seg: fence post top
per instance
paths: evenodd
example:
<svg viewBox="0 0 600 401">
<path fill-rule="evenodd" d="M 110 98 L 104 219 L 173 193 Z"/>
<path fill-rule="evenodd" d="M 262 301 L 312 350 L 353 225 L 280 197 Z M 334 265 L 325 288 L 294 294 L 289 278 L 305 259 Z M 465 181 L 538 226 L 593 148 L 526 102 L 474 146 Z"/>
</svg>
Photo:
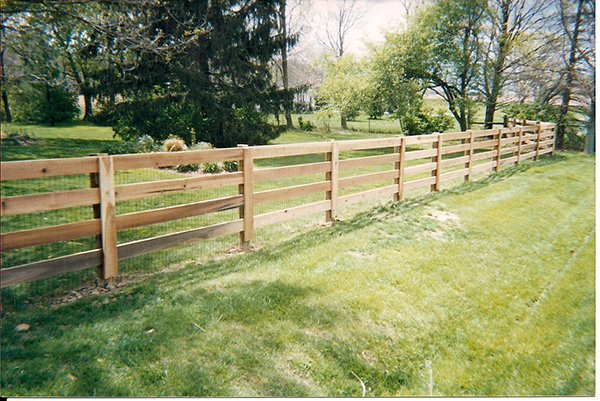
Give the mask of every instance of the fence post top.
<svg viewBox="0 0 600 401">
<path fill-rule="evenodd" d="M 237 147 L 248 147 L 248 145 L 246 144 L 238 144 Z"/>
</svg>

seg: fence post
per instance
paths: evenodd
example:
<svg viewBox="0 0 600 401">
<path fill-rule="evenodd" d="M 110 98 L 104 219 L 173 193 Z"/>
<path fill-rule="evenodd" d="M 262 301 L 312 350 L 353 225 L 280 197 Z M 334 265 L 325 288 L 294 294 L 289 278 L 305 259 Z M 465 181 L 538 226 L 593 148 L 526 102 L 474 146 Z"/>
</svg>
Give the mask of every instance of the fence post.
<svg viewBox="0 0 600 401">
<path fill-rule="evenodd" d="M 503 125 L 504 127 L 508 127 L 509 125 L 509 117 L 508 115 L 504 115 L 503 118 Z"/>
<path fill-rule="evenodd" d="M 403 199 L 403 194 L 404 168 L 406 145 L 406 137 L 400 137 L 400 146 L 395 148 L 395 152 L 399 154 L 399 160 L 395 163 L 395 167 L 398 172 L 398 178 L 394 179 L 394 183 L 398 186 L 397 192 L 394 196 L 394 201 L 398 202 Z"/>
<path fill-rule="evenodd" d="M 496 165 L 495 170 L 497 173 L 500 169 L 501 149 L 502 129 L 499 129 L 498 131 L 497 152 L 497 161 Z"/>
<path fill-rule="evenodd" d="M 112 156 L 98 156 L 100 199 L 102 250 L 103 258 L 102 275 L 102 279 L 107 280 L 116 276 L 118 272 L 117 237 L 114 173 L 113 160 Z"/>
<path fill-rule="evenodd" d="M 432 176 L 435 175 L 436 179 L 435 183 L 431 187 L 431 191 L 439 191 L 440 185 L 441 160 L 442 158 L 442 134 L 437 132 L 437 142 L 432 143 L 437 150 L 437 155 L 431 159 L 436 162 L 436 167 L 435 172 L 432 172 Z"/>
<path fill-rule="evenodd" d="M 468 161 L 464 164 L 464 168 L 469 168 L 470 171 L 471 160 L 470 162 L 470 155 L 472 147 L 472 141 L 473 137 L 471 129 L 464 132 L 469 134 L 469 143 L 470 145 L 469 150 L 465 150 L 463 153 L 463 156 L 469 156 L 469 161 Z M 470 180 L 470 176 L 465 174 L 464 179 L 465 183 L 466 182 Z M 462 141 L 461 139 L 461 144 L 465 144 L 467 140 L 468 139 L 463 139 Z"/>
<path fill-rule="evenodd" d="M 337 216 L 337 205 L 339 181 L 338 182 L 339 174 L 339 153 L 338 144 L 335 140 L 331 140 L 331 152 L 327 152 L 327 161 L 331 161 L 331 171 L 326 174 L 326 179 L 330 181 L 330 190 L 326 192 L 326 199 L 331 199 L 330 210 L 326 212 L 326 221 L 331 222 L 335 220 Z"/>
<path fill-rule="evenodd" d="M 540 142 L 541 134 L 541 124 L 539 121 L 536 123 L 537 127 L 537 138 L 536 149 L 535 160 L 538 161 L 539 155 Z"/>
<path fill-rule="evenodd" d="M 253 225 L 254 221 L 253 206 L 253 164 L 252 149 L 246 145 L 238 145 L 238 147 L 242 148 L 243 158 L 238 161 L 238 170 L 243 173 L 243 183 L 238 185 L 238 194 L 243 195 L 243 204 L 239 209 L 239 218 L 243 220 L 243 230 L 240 234 L 240 248 L 244 251 L 248 250 L 253 236 Z"/>
<path fill-rule="evenodd" d="M 517 159 L 517 166 L 520 162 L 521 153 L 522 139 L 522 132 L 523 128 L 521 127 L 519 130 L 518 134 L 519 138 L 518 144 Z"/>
<path fill-rule="evenodd" d="M 90 188 L 99 188 L 100 184 L 99 173 L 89 173 Z M 101 207 L 100 203 L 92 205 L 92 213 L 94 219 L 101 219 Z M 96 249 L 102 249 L 102 237 L 100 234 L 96 236 Z M 100 280 L 103 280 L 102 268 L 102 264 L 97 266 L 97 275 Z M 108 155 L 105 153 L 93 153 L 88 155 L 89 156 L 99 157 Z"/>
<path fill-rule="evenodd" d="M 550 153 L 551 158 L 553 156 L 554 156 L 556 144 L 556 124 L 553 124 L 552 128 L 551 128 L 553 135 L 553 141 L 552 150 Z"/>
<path fill-rule="evenodd" d="M 472 179 L 472 170 L 474 151 L 474 135 L 473 131 L 469 131 L 470 135 L 469 159 L 467 164 L 468 170 L 467 181 L 471 181 Z"/>
</svg>

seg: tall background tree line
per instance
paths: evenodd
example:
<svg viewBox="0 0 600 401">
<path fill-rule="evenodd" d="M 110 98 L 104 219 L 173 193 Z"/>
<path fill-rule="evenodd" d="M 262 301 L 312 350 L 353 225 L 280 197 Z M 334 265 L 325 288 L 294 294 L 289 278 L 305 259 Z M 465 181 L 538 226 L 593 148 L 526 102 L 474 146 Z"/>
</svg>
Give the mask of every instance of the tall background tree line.
<svg viewBox="0 0 600 401">
<path fill-rule="evenodd" d="M 2 72 L 3 120 L 35 120 L 51 123 L 76 117 L 76 94 L 83 98 L 83 119 L 112 126 L 116 134 L 127 140 L 146 134 L 161 140 L 174 133 L 190 143 L 202 140 L 221 146 L 264 143 L 276 137 L 284 127 L 292 128 L 293 96 L 301 88 L 290 85 L 290 60 L 307 22 L 303 11 L 311 8 L 308 0 L 185 0 L 162 2 L 156 0 L 84 1 L 8 1 L 3 4 L 0 57 Z M 340 0 L 318 39 L 332 52 L 313 64 L 324 77 L 316 92 L 317 107 L 323 111 L 339 113 L 342 128 L 347 128 L 347 121 L 364 112 L 374 119 L 388 113 L 396 117 L 403 132 L 413 134 L 445 130 L 453 118 L 462 130 L 471 128 L 477 108 L 483 105 L 485 127 L 491 128 L 499 109 L 518 118 L 549 120 L 558 123 L 557 146 L 582 147 L 581 128 L 586 125 L 592 136 L 595 107 L 595 1 L 584 0 L 404 0 L 407 22 L 395 32 L 387 33 L 385 43 L 371 47 L 368 55 L 360 60 L 347 52 L 348 33 L 361 23 L 357 0 Z M 434 92 L 447 103 L 448 116 L 424 108 L 423 95 Z M 269 123 L 268 115 L 285 116 L 285 125 Z"/>
</svg>

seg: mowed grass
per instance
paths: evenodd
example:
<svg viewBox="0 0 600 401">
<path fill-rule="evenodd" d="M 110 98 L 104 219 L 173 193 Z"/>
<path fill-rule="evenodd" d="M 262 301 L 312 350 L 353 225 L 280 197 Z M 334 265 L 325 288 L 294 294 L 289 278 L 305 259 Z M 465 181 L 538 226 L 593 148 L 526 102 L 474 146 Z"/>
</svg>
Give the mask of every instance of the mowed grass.
<svg viewBox="0 0 600 401">
<path fill-rule="evenodd" d="M 42 307 L 4 314 L 1 330 L 1 386 L 3 395 L 110 396 L 361 396 L 364 382 L 367 396 L 428 395 L 464 395 L 594 395 L 595 364 L 595 227 L 594 160 L 573 153 L 511 168 L 483 180 L 438 193 L 410 199 L 398 204 L 384 203 L 370 211 L 347 218 L 331 227 L 314 229 L 286 240 L 273 236 L 252 253 L 200 262 L 188 262 L 156 274 L 148 274 L 109 294 L 90 297 L 57 307 Z M 17 332 L 14 327 L 22 322 L 31 325 L 30 331 Z"/>
</svg>

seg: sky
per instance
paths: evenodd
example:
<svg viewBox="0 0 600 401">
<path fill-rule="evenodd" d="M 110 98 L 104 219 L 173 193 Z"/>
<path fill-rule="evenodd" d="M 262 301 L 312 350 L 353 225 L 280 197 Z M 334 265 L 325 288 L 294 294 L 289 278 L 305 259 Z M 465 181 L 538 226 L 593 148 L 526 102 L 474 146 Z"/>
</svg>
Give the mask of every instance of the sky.
<svg viewBox="0 0 600 401">
<path fill-rule="evenodd" d="M 404 23 L 405 13 L 401 0 L 357 0 L 355 7 L 355 12 L 360 19 L 349 32 L 346 41 L 346 52 L 359 57 L 367 53 L 367 43 L 380 43 L 384 41 L 384 33 L 388 31 L 396 31 Z M 338 0 L 311 0 L 303 10 L 306 20 L 306 27 L 297 46 L 299 52 L 305 53 L 308 58 L 316 56 L 324 50 L 323 45 L 319 42 L 319 37 L 326 38 L 325 32 L 326 18 L 332 27 L 336 20 L 329 15 L 337 9 Z"/>
</svg>

